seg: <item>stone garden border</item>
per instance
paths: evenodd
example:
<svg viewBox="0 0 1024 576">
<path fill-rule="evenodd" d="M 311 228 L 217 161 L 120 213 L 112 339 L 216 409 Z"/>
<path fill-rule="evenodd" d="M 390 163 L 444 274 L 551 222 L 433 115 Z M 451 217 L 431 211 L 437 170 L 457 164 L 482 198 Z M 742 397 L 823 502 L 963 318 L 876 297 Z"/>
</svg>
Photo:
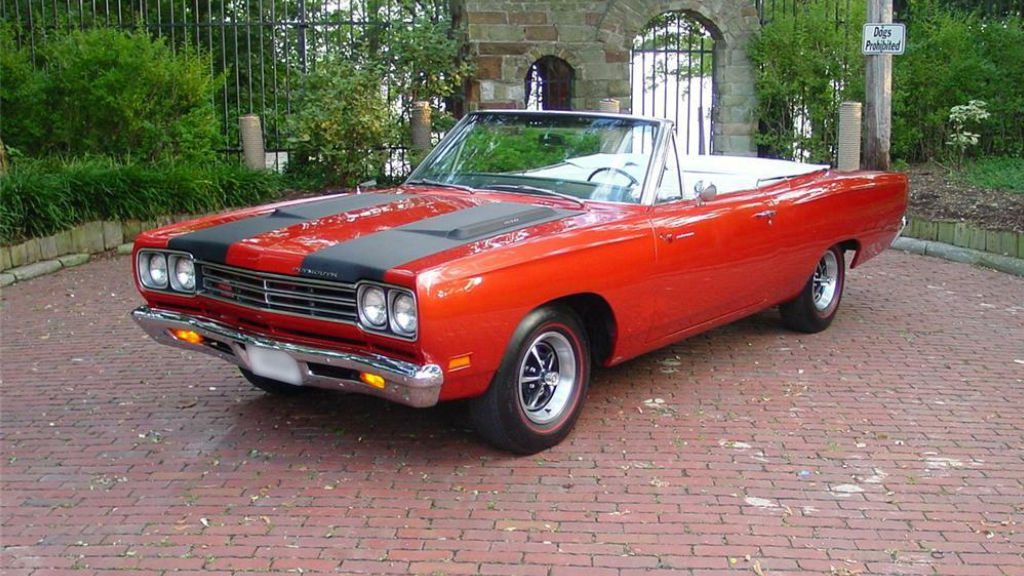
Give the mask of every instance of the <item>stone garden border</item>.
<svg viewBox="0 0 1024 576">
<path fill-rule="evenodd" d="M 86 262 L 91 255 L 115 249 L 126 243 L 130 243 L 143 231 L 175 222 L 195 218 L 200 216 L 183 214 L 158 218 L 153 220 L 103 221 L 93 221 L 47 237 L 29 239 L 19 244 L 0 246 L 0 286 L 4 286 Z"/>
<path fill-rule="evenodd" d="M 1024 234 L 1010 231 L 988 230 L 968 222 L 950 221 L 934 221 L 910 215 L 908 225 L 903 232 L 902 236 L 927 241 L 932 241 L 983 252 L 1024 259 Z"/>
</svg>

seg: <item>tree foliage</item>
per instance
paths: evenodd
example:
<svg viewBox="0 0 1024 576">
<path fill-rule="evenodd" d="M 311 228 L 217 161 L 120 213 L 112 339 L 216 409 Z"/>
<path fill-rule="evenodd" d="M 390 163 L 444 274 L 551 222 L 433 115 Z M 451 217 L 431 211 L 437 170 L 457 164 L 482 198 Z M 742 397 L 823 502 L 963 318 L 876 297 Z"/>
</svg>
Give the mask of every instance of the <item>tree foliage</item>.
<svg viewBox="0 0 1024 576">
<path fill-rule="evenodd" d="M 837 24 L 835 7 L 828 2 L 802 2 L 793 9 L 778 11 L 771 23 L 766 25 L 752 45 L 750 55 L 757 68 L 756 90 L 759 102 L 757 112 L 761 127 L 757 139 L 762 155 L 827 163 L 832 161 L 836 154 L 839 104 L 845 100 L 862 100 L 864 92 L 863 58 L 859 52 L 859 33 L 849 33 L 845 27 Z M 864 0 L 851 0 L 849 12 L 844 16 L 848 22 L 864 22 L 866 11 Z"/>
<path fill-rule="evenodd" d="M 893 155 L 911 161 L 945 157 L 951 129 L 948 119 L 950 108 L 972 100 L 985 100 L 992 118 L 978 128 L 980 153 L 990 155 L 1024 155 L 1024 27 L 1019 16 L 996 20 L 983 18 L 977 13 L 949 9 L 935 0 L 923 0 L 914 3 L 907 24 L 907 46 L 905 55 L 893 59 Z"/>
<path fill-rule="evenodd" d="M 289 119 L 289 131 L 292 135 L 294 169 L 318 176 L 327 183 L 351 185 L 365 178 L 377 176 L 386 159 L 386 145 L 395 140 L 396 123 L 382 93 L 379 72 L 372 68 L 359 68 L 350 62 L 341 58 L 322 63 L 306 77 L 302 92 L 295 104 L 295 110 Z"/>
</svg>

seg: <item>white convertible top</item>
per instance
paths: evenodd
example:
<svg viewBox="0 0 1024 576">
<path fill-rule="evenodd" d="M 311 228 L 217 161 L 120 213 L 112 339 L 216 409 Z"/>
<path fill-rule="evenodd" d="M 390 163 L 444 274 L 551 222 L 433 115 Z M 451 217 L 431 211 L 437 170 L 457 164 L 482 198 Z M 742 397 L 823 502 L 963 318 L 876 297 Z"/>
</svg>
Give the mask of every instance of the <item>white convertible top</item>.
<svg viewBox="0 0 1024 576">
<path fill-rule="evenodd" d="M 829 169 L 829 165 L 799 163 L 790 161 L 749 157 L 708 155 L 703 156 L 689 155 L 680 155 L 680 163 L 685 189 L 688 193 L 689 184 L 698 181 L 703 181 L 705 185 L 713 183 L 720 193 L 755 189 L 763 183 L 773 183 L 781 179 L 785 179 Z"/>
<path fill-rule="evenodd" d="M 725 174 L 729 175 L 746 176 L 759 179 L 775 179 L 792 177 L 828 169 L 831 166 L 818 164 L 808 164 L 782 160 L 751 157 L 708 155 L 701 156 L 693 155 L 681 155 L 680 164 L 683 170 L 690 173 Z"/>
</svg>

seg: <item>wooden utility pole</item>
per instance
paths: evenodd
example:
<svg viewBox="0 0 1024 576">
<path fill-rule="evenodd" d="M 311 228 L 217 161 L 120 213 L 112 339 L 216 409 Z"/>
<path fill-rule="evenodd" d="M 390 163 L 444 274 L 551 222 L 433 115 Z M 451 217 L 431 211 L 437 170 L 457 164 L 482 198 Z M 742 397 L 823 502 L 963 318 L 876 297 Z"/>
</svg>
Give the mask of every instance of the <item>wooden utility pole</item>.
<svg viewBox="0 0 1024 576">
<path fill-rule="evenodd" d="M 864 152 L 864 168 L 871 170 L 888 170 L 890 166 L 891 118 L 892 55 L 887 54 L 866 55 L 865 139 Z M 892 0 L 868 0 L 867 11 L 867 23 L 892 23 L 893 13 Z"/>
</svg>

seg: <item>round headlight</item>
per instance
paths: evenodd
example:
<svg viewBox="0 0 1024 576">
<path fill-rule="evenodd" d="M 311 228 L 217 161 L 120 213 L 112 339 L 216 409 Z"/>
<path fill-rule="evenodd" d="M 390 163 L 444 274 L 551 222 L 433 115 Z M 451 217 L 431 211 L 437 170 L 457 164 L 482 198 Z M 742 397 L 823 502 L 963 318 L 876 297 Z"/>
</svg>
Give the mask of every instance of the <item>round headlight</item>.
<svg viewBox="0 0 1024 576">
<path fill-rule="evenodd" d="M 370 286 L 364 288 L 360 293 L 359 314 L 362 321 L 369 326 L 375 328 L 384 328 L 387 324 L 387 305 L 385 292 L 382 288 L 375 286 Z"/>
<path fill-rule="evenodd" d="M 168 276 L 167 263 L 165 255 L 160 253 L 150 253 L 144 260 L 143 279 L 149 282 L 144 282 L 148 287 L 155 288 L 166 288 L 168 285 Z"/>
<path fill-rule="evenodd" d="M 195 269 L 194 264 L 191 258 L 180 256 L 170 258 L 173 263 L 173 275 L 171 279 L 171 284 L 174 289 L 179 291 L 190 292 L 194 291 L 196 283 L 195 280 Z"/>
<path fill-rule="evenodd" d="M 417 313 L 414 299 L 410 294 L 402 292 L 393 298 L 391 305 L 391 315 L 392 329 L 397 333 L 408 336 L 415 334 L 417 327 Z"/>
</svg>

